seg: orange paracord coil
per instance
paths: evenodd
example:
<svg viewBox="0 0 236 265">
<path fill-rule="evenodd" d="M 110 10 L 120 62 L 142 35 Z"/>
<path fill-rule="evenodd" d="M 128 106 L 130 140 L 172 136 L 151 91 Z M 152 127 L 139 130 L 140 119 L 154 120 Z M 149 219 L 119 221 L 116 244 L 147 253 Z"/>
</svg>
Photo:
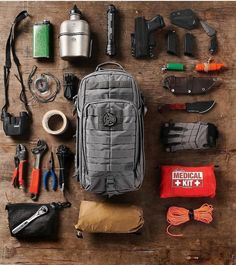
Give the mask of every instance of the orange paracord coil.
<svg viewBox="0 0 236 265">
<path fill-rule="evenodd" d="M 203 204 L 200 208 L 193 210 L 189 210 L 185 208 L 172 206 L 173 207 L 169 207 L 167 214 L 167 221 L 169 224 L 166 230 L 167 233 L 171 236 L 180 237 L 184 235 L 182 234 L 172 234 L 169 230 L 171 226 L 177 226 L 187 222 L 191 220 L 194 220 L 209 224 L 210 223 L 212 222 L 213 218 L 212 219 L 213 206 L 208 204 Z"/>
</svg>

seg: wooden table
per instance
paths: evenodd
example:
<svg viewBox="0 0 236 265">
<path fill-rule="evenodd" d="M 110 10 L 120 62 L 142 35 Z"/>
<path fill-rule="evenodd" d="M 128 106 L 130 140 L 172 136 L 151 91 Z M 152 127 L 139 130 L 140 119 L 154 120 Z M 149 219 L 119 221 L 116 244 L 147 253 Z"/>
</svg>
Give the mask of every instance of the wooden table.
<svg viewBox="0 0 236 265">
<path fill-rule="evenodd" d="M 53 103 L 32 105 L 33 117 L 32 133 L 29 140 L 20 141 L 6 137 L 1 128 L 0 135 L 0 244 L 0 264 L 69 265 L 69 264 L 94 265 L 126 264 L 133 265 L 182 265 L 195 263 L 187 260 L 189 256 L 199 257 L 196 263 L 216 265 L 222 264 L 235 264 L 236 234 L 235 218 L 236 202 L 236 169 L 235 165 L 236 157 L 236 113 L 235 102 L 236 98 L 235 65 L 236 52 L 235 45 L 236 39 L 235 22 L 236 2 L 226 2 L 119 2 L 115 3 L 120 13 L 120 24 L 119 55 L 114 59 L 136 78 L 144 95 L 148 111 L 145 122 L 146 173 L 143 185 L 139 191 L 113 198 L 113 201 L 134 203 L 143 207 L 145 216 L 145 225 L 141 235 L 85 235 L 84 239 L 77 239 L 74 227 L 78 217 L 80 201 L 84 199 L 102 200 L 100 196 L 91 195 L 81 190 L 80 186 L 73 177 L 73 167 L 70 172 L 68 199 L 72 202 L 72 207 L 61 212 L 59 239 L 55 242 L 21 242 L 11 237 L 9 233 L 5 205 L 9 202 L 31 202 L 29 195 L 11 187 L 11 176 L 14 166 L 13 160 L 16 143 L 24 143 L 30 150 L 39 138 L 45 139 L 54 151 L 59 144 L 65 144 L 75 151 L 73 135 L 76 118 L 72 115 L 73 107 L 63 96 L 62 90 Z M 17 52 L 21 61 L 25 82 L 34 64 L 38 65 L 38 73 L 51 72 L 62 81 L 63 73 L 70 70 L 81 78 L 94 70 L 96 65 L 109 59 L 105 54 L 106 38 L 106 11 L 108 2 L 79 2 L 79 7 L 89 23 L 94 34 L 93 60 L 86 62 L 69 63 L 60 59 L 58 37 L 60 23 L 68 18 L 68 12 L 75 2 L 36 2 L 0 2 L 0 30 L 1 34 L 0 47 L 0 64 L 2 69 L 4 64 L 5 44 L 11 23 L 16 14 L 26 8 L 32 17 L 20 25 L 21 33 L 17 41 Z M 171 27 L 168 16 L 172 10 L 191 8 L 218 31 L 219 51 L 214 60 L 227 64 L 228 70 L 219 74 L 223 81 L 223 86 L 203 96 L 184 96 L 176 97 L 162 88 L 161 82 L 165 75 L 161 72 L 161 68 L 165 63 L 173 61 L 185 63 L 187 68 L 186 74 L 193 74 L 193 65 L 198 62 L 205 62 L 208 58 L 209 38 L 201 28 L 191 31 L 196 37 L 198 48 L 198 57 L 193 59 L 183 56 L 183 36 L 186 30 L 175 27 L 179 38 L 181 57 L 174 57 L 167 55 L 165 45 L 165 36 L 167 29 Z M 217 195 L 215 199 L 159 199 L 159 183 L 158 166 L 161 164 L 205 165 L 212 164 L 220 166 L 216 169 L 217 179 Z M 170 154 L 163 151 L 159 138 L 160 123 L 171 120 L 184 122 L 197 121 L 213 122 L 218 126 L 220 133 L 217 149 L 203 152 L 190 151 Z M 166 28 L 156 33 L 157 45 L 157 59 L 136 61 L 131 55 L 130 46 L 130 34 L 134 28 L 134 17 L 144 15 L 148 20 L 159 13 L 165 18 Z M 214 221 L 210 225 L 194 222 L 175 228 L 175 232 L 184 232 L 184 238 L 172 238 L 166 234 L 166 211 L 169 206 L 174 205 L 195 208 L 206 202 L 212 203 L 214 207 Z M 38 62 L 32 58 L 32 27 L 34 23 L 48 18 L 54 26 L 55 58 L 53 62 Z M 172 111 L 161 115 L 157 111 L 157 104 L 166 102 L 171 103 L 215 99 L 217 104 L 213 110 L 203 115 Z M 52 109 L 62 110 L 70 120 L 71 130 L 66 137 L 54 137 L 45 133 L 41 125 L 42 118 L 45 112 Z M 15 68 L 13 68 L 10 82 L 11 106 L 10 110 L 16 113 L 22 109 L 17 99 L 20 89 L 19 84 L 14 76 Z M 39 203 L 63 200 L 60 191 L 54 192 L 41 192 Z M 3 71 L 1 71 L 1 103 L 3 103 Z M 33 155 L 29 153 L 29 177 L 33 162 Z M 46 155 L 41 166 L 45 169 L 48 156 Z M 56 170 L 58 165 L 56 160 Z"/>
</svg>

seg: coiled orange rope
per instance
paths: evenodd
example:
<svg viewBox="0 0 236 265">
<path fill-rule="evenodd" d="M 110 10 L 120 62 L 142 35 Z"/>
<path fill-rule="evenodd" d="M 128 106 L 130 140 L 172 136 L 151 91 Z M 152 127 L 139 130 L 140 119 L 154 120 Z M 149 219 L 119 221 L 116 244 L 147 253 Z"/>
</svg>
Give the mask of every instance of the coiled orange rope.
<svg viewBox="0 0 236 265">
<path fill-rule="evenodd" d="M 212 222 L 213 218 L 212 219 L 213 206 L 208 204 L 203 204 L 200 208 L 193 210 L 189 210 L 185 208 L 172 206 L 173 207 L 169 207 L 167 214 L 167 220 L 169 224 L 166 230 L 167 233 L 171 236 L 180 237 L 184 235 L 182 234 L 172 234 L 169 230 L 171 226 L 177 226 L 187 222 L 191 220 L 194 220 L 209 224 L 210 223 Z"/>
</svg>

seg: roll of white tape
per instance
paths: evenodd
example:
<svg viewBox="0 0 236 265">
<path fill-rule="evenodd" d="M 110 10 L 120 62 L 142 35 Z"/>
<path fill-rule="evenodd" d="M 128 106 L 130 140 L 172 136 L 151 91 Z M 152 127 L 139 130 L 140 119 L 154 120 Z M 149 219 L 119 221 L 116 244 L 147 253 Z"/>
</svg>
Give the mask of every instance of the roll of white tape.
<svg viewBox="0 0 236 265">
<path fill-rule="evenodd" d="M 67 118 L 64 113 L 58 110 L 52 110 L 45 113 L 42 120 L 42 125 L 45 131 L 50 134 L 55 135 L 59 135 L 63 133 L 64 133 L 67 128 L 68 124 L 68 122 Z"/>
</svg>

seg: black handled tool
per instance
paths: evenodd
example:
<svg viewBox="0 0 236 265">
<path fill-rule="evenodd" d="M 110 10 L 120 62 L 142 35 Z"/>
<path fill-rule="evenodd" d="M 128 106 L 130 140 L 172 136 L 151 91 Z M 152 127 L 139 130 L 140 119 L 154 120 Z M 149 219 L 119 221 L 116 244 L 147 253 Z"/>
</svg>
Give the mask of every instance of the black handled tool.
<svg viewBox="0 0 236 265">
<path fill-rule="evenodd" d="M 218 48 L 218 44 L 216 35 L 215 35 L 211 37 L 209 50 L 211 54 L 215 54 L 216 53 Z"/>
<path fill-rule="evenodd" d="M 112 56 L 116 55 L 116 35 L 117 17 L 117 10 L 114 5 L 110 5 L 108 6 L 107 15 L 107 39 L 106 54 L 110 56 Z"/>
<path fill-rule="evenodd" d="M 59 162 L 60 169 L 59 178 L 59 183 L 60 189 L 64 194 L 65 189 L 65 185 L 66 173 L 65 168 L 67 161 L 67 159 L 71 153 L 70 152 L 69 148 L 63 145 L 61 145 L 57 148 L 57 152 L 56 152 Z"/>
</svg>

